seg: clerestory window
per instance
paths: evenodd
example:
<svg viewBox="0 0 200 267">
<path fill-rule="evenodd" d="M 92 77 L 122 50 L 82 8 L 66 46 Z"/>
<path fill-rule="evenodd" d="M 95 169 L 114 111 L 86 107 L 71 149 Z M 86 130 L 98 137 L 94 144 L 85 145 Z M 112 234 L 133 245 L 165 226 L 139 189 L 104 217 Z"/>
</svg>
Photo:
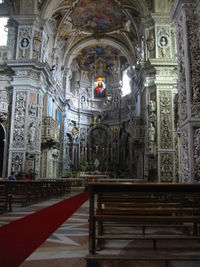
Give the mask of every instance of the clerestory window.
<svg viewBox="0 0 200 267">
<path fill-rule="evenodd" d="M 6 24 L 7 26 L 8 17 L 0 17 L 0 46 L 6 46 L 7 44 L 7 31 Z"/>
<path fill-rule="evenodd" d="M 127 73 L 127 69 L 123 71 L 123 75 L 122 86 L 122 95 L 123 97 L 131 93 L 130 79 Z"/>
</svg>

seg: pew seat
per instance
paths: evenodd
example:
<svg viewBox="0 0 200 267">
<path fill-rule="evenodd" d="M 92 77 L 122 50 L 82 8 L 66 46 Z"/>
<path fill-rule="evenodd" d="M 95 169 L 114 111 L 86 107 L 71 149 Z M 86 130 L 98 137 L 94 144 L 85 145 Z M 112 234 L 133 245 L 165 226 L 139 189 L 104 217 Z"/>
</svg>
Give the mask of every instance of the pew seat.
<svg viewBox="0 0 200 267">
<path fill-rule="evenodd" d="M 131 253 L 127 255 L 119 255 L 121 254 L 113 255 L 104 253 L 100 254 L 88 254 L 85 258 L 87 262 L 87 267 L 93 267 L 110 266 L 109 263 L 113 263 L 111 264 L 115 266 L 120 266 L 120 262 L 127 263 L 129 267 L 130 262 L 134 263 L 138 261 L 164 262 L 163 266 L 168 267 L 172 266 L 171 265 L 171 261 L 175 262 L 182 261 L 186 262 L 185 261 L 189 262 L 190 261 L 194 261 L 200 264 L 200 253 L 197 252 L 199 251 L 194 251 L 194 249 L 188 249 L 184 251 L 180 254 L 180 251 L 178 250 L 169 251 L 163 250 L 152 251 L 152 250 L 143 249 L 141 250 L 131 251 Z M 104 264 L 106 263 L 107 265 Z"/>
<path fill-rule="evenodd" d="M 0 211 L 8 211 L 6 210 L 12 211 L 12 206 L 15 205 L 25 206 L 40 201 L 51 198 L 52 197 L 56 197 L 66 193 L 70 192 L 71 188 L 71 182 L 65 179 L 56 179 L 52 180 L 46 179 L 39 179 L 41 180 L 33 181 L 0 181 Z"/>
<path fill-rule="evenodd" d="M 106 249 L 106 245 L 111 242 L 115 243 L 122 240 L 137 241 L 146 240 L 152 242 L 153 246 L 149 250 L 147 254 L 149 260 L 153 259 L 161 260 L 165 260 L 164 254 L 153 254 L 162 249 L 158 245 L 159 241 L 180 242 L 185 244 L 188 249 L 190 241 L 200 246 L 199 240 L 200 240 L 199 230 L 200 222 L 200 184 L 147 184 L 143 183 L 141 184 L 126 182 L 92 182 L 88 184 L 90 199 L 89 236 L 89 254 L 86 258 L 88 266 L 98 266 L 98 263 L 108 258 L 105 254 L 109 253 Z M 141 258 L 137 253 L 138 249 L 131 251 L 131 260 L 142 260 L 143 254 Z M 135 232 L 135 227 L 142 227 L 142 233 Z M 177 258 L 172 256 L 165 262 L 167 267 L 170 260 Z M 179 259 L 184 261 L 184 257 L 181 251 Z M 154 229 L 146 232 L 147 227 Z M 166 230 L 158 231 L 160 227 Z M 200 259 L 200 256 L 196 258 Z"/>
</svg>

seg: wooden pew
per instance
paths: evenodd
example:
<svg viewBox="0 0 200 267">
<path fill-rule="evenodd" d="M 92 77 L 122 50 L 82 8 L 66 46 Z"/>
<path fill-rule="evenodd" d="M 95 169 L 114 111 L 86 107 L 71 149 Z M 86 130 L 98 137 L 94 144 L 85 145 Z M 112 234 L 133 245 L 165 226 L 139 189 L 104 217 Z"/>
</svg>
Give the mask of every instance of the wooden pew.
<svg viewBox="0 0 200 267">
<path fill-rule="evenodd" d="M 137 261 L 143 261 L 164 262 L 163 266 L 168 267 L 169 267 L 173 266 L 169 263 L 172 261 L 188 261 L 186 262 L 193 261 L 198 262 L 200 261 L 200 257 L 199 253 L 194 254 L 193 250 L 189 249 L 186 252 L 186 254 L 180 254 L 180 252 L 173 252 L 161 250 L 159 251 L 154 251 L 154 253 L 149 252 L 149 250 L 145 250 L 143 249 L 139 251 L 132 251 L 131 255 L 101 255 L 95 254 L 97 255 L 91 254 L 86 256 L 85 258 L 87 262 L 87 267 L 92 267 L 111 266 L 115 266 L 119 267 L 121 262 L 126 263 L 127 261 L 127 265 L 130 266 L 130 262 L 136 262 L 136 267 L 137 265 Z M 107 265 L 104 264 L 106 263 Z"/>
<path fill-rule="evenodd" d="M 12 210 L 13 203 L 14 204 L 19 204 L 22 206 L 29 205 L 36 202 L 51 198 L 52 197 L 59 196 L 66 193 L 70 192 L 71 188 L 71 186 L 70 182 L 65 179 L 57 179 L 53 180 L 43 179 L 44 180 L 32 181 L 0 181 L 0 188 L 5 188 L 5 192 L 4 193 L 1 189 L 0 192 L 0 200 L 4 198 L 5 198 L 7 202 L 6 201 L 7 209 Z"/>
<path fill-rule="evenodd" d="M 95 262 L 94 255 L 97 256 L 97 248 L 101 250 L 101 244 L 100 240 L 152 240 L 153 243 L 154 253 L 157 248 L 157 242 L 160 240 L 182 240 L 186 241 L 199 240 L 200 208 L 200 184 L 141 184 L 126 182 L 102 182 L 92 183 L 88 184 L 90 199 L 89 237 L 89 250 L 90 254 L 86 258 L 89 265 L 91 264 L 91 257 Z M 146 235 L 144 231 L 140 234 L 126 234 L 113 233 L 104 233 L 104 226 L 108 227 L 111 225 L 117 227 L 127 227 L 127 223 L 133 227 L 141 225 L 142 227 L 146 227 L 150 226 L 159 228 L 161 226 L 178 228 L 178 227 L 186 229 L 189 225 L 193 232 L 192 235 L 186 235 L 186 231 L 179 235 L 175 234 L 159 235 L 154 234 Z"/>
<path fill-rule="evenodd" d="M 4 184 L 0 183 L 0 213 L 6 212 L 7 210 L 11 208 L 11 201 L 10 196 L 7 192 L 7 188 L 6 184 Z"/>
</svg>

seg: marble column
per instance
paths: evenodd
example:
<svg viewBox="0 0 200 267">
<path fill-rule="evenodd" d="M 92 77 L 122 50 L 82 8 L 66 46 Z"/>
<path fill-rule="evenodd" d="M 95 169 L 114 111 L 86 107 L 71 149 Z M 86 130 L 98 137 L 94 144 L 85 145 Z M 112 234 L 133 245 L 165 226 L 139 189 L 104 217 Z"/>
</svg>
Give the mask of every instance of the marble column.
<svg viewBox="0 0 200 267">
<path fill-rule="evenodd" d="M 171 12 L 171 17 L 176 26 L 178 65 L 178 82 L 179 104 L 179 116 L 180 134 L 181 156 L 181 181 L 184 182 L 200 181 L 200 77 L 200 25 L 200 17 L 199 13 L 200 5 L 200 1 L 186 0 L 175 0 Z"/>
</svg>

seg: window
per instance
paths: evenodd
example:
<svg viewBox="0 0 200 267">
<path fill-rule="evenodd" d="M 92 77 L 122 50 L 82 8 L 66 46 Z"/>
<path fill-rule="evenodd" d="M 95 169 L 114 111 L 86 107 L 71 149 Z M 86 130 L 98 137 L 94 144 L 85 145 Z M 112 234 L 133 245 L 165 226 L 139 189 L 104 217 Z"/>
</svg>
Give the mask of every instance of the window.
<svg viewBox="0 0 200 267">
<path fill-rule="evenodd" d="M 7 44 L 7 31 L 6 27 L 8 19 L 7 17 L 1 17 L 0 20 L 0 46 L 6 46 Z"/>
<path fill-rule="evenodd" d="M 127 73 L 127 69 L 123 71 L 123 75 L 122 86 L 122 96 L 125 96 L 131 93 L 130 79 Z"/>
</svg>

